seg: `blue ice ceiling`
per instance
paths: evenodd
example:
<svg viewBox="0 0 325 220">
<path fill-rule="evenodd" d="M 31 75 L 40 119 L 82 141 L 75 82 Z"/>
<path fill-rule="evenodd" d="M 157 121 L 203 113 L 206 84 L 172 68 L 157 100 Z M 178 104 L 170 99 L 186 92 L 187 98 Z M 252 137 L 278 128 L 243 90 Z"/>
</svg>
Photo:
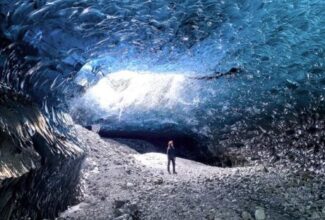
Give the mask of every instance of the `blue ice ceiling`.
<svg viewBox="0 0 325 220">
<path fill-rule="evenodd" d="M 217 1 L 213 0 L 189 1 L 165 1 L 160 0 L 146 1 L 74 1 L 70 0 L 42 1 L 11 1 L 1 0 L 1 28 L 5 37 L 13 42 L 22 42 L 34 48 L 23 55 L 24 62 L 31 63 L 28 71 L 4 71 L 1 77 L 1 82 L 29 93 L 38 100 L 48 103 L 56 103 L 49 111 L 59 105 L 67 106 L 76 120 L 83 124 L 100 124 L 108 130 L 137 130 L 153 131 L 168 127 L 173 130 L 198 134 L 211 139 L 218 139 L 222 130 L 230 132 L 254 126 L 263 131 L 282 118 L 294 118 L 301 112 L 316 111 L 320 112 L 324 110 L 325 79 L 324 70 L 325 24 L 325 2 L 321 0 L 259 1 L 255 0 Z M 234 67 L 241 69 L 239 73 L 211 80 L 199 80 L 194 77 L 211 75 L 217 72 L 225 72 Z"/>
</svg>

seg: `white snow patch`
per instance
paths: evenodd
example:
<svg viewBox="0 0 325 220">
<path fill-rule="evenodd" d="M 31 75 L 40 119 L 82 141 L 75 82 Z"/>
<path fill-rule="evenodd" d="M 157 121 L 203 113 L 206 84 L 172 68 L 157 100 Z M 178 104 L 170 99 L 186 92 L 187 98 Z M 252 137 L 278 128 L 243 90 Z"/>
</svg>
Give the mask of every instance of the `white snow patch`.
<svg viewBox="0 0 325 220">
<path fill-rule="evenodd" d="M 61 213 L 60 212 L 60 217 L 64 217 L 63 218 L 67 217 L 71 214 L 76 212 L 80 210 L 82 210 L 83 207 L 87 205 L 88 204 L 83 202 L 81 203 L 80 203 L 74 206 L 69 207 L 67 210 Z"/>
</svg>

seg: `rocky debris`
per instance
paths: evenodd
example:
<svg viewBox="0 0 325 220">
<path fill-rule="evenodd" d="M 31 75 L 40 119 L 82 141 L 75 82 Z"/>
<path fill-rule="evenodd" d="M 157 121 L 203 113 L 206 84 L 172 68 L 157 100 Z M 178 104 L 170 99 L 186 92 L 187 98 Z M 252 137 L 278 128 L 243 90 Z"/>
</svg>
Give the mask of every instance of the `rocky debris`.
<svg viewBox="0 0 325 220">
<path fill-rule="evenodd" d="M 133 219 L 132 216 L 131 216 L 128 214 L 124 214 L 120 216 L 119 216 L 113 219 L 116 220 L 132 220 Z"/>
<path fill-rule="evenodd" d="M 166 154 L 152 153 L 140 154 L 136 152 L 129 145 L 133 143 L 128 140 L 128 145 L 111 140 L 103 140 L 96 134 L 77 126 L 77 136 L 85 138 L 83 141 L 90 149 L 96 147 L 97 151 L 90 150 L 82 170 L 84 183 L 85 203 L 88 205 L 64 216 L 67 218 L 91 220 L 94 215 L 98 219 L 187 219 L 191 220 L 204 219 L 229 219 L 264 220 L 293 219 L 302 217 L 306 219 L 317 218 L 321 219 L 325 217 L 323 210 L 325 197 L 323 175 L 316 175 L 312 172 L 305 171 L 295 172 L 282 166 L 265 163 L 241 167 L 224 168 L 209 166 L 193 161 L 177 158 L 176 164 L 178 175 L 170 175 L 166 173 Z M 129 175 L 125 170 L 130 170 Z M 145 141 L 141 145 L 145 145 Z"/>
<path fill-rule="evenodd" d="M 153 182 L 155 185 L 159 185 L 163 184 L 163 178 L 159 177 L 160 178 L 155 178 Z"/>
<path fill-rule="evenodd" d="M 325 145 L 324 133 L 325 127 L 325 119 L 317 113 L 313 112 L 307 113 L 298 113 L 293 117 L 297 120 L 287 121 L 283 120 L 275 124 L 273 128 L 265 130 L 261 128 L 248 131 L 244 124 L 240 123 L 236 124 L 236 132 L 230 133 L 225 132 L 221 135 L 223 140 L 220 143 L 222 153 L 220 157 L 222 161 L 230 160 L 236 166 L 241 166 L 241 157 L 245 160 L 244 166 L 254 166 L 260 164 L 274 166 L 281 166 L 284 168 L 290 168 L 292 172 L 297 172 L 306 171 L 314 173 L 313 175 L 325 174 L 325 147 L 320 147 Z"/>
<path fill-rule="evenodd" d="M 129 182 L 127 182 L 126 185 L 127 188 L 131 188 L 135 185 L 133 183 Z"/>
<path fill-rule="evenodd" d="M 255 212 L 255 219 L 258 220 L 265 220 L 266 218 L 265 212 L 263 208 L 261 207 L 257 207 L 256 211 Z"/>
<path fill-rule="evenodd" d="M 216 215 L 215 214 L 216 210 L 215 209 L 211 209 L 206 217 L 207 220 L 214 220 L 218 218 L 214 216 Z"/>
<path fill-rule="evenodd" d="M 243 220 L 254 220 L 250 213 L 246 211 L 243 211 L 241 216 Z"/>
<path fill-rule="evenodd" d="M 136 203 L 132 203 L 128 200 L 115 200 L 113 204 L 114 214 L 115 218 L 113 219 L 126 220 L 134 220 L 138 219 L 139 211 Z"/>
<path fill-rule="evenodd" d="M 129 200 L 115 200 L 113 204 L 114 208 L 117 209 L 121 208 L 123 206 L 127 203 L 129 203 Z"/>
</svg>

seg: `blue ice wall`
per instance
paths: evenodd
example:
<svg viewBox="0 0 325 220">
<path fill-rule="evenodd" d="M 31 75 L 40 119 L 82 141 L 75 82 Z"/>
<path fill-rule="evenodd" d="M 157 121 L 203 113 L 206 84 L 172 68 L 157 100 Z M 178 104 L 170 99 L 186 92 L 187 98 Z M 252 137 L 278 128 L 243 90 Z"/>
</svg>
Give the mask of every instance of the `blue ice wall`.
<svg viewBox="0 0 325 220">
<path fill-rule="evenodd" d="M 69 103 L 74 118 L 85 124 L 100 123 L 108 129 L 135 129 L 153 130 L 172 125 L 173 129 L 189 131 L 217 141 L 221 131 L 228 132 L 255 127 L 264 130 L 273 126 L 281 119 L 299 121 L 299 114 L 323 114 L 325 82 L 324 69 L 325 27 L 325 4 L 324 0 L 294 1 L 259 1 L 255 0 L 219 1 L 206 0 L 196 1 L 141 1 L 75 1 L 71 0 L 41 1 L 10 1 L 2 0 L 1 5 L 1 28 L 3 37 L 13 42 L 22 42 L 31 46 L 36 52 L 29 56 L 24 56 L 24 62 L 32 63 L 28 71 L 3 71 L 1 82 L 30 93 L 39 100 L 46 100 L 50 103 Z M 225 72 L 234 67 L 238 67 L 243 71 L 231 77 L 223 77 L 216 80 L 195 80 L 190 77 L 208 75 L 218 72 Z M 97 90 L 95 98 L 89 91 L 102 80 L 108 81 L 108 89 Z M 130 75 L 110 78 L 110 74 L 119 73 L 125 71 L 134 72 Z M 109 91 L 120 92 L 116 96 L 110 95 Z M 157 90 L 150 88 L 149 84 L 157 85 Z M 130 101 L 131 93 L 139 95 Z M 129 86 L 137 91 L 143 92 L 133 93 Z M 98 98 L 105 101 L 99 103 Z"/>
</svg>

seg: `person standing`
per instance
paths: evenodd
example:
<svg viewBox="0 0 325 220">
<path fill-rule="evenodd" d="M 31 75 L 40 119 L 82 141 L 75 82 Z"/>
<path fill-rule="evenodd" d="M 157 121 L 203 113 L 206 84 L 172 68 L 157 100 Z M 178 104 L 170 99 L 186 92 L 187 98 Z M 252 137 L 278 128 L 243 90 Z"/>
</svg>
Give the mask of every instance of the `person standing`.
<svg viewBox="0 0 325 220">
<path fill-rule="evenodd" d="M 176 164 L 175 163 L 176 154 L 173 140 L 171 140 L 168 142 L 167 153 L 167 157 L 168 161 L 167 168 L 169 174 L 170 172 L 170 162 L 172 162 L 173 169 L 173 173 L 176 174 L 177 174 L 175 168 Z"/>
</svg>

